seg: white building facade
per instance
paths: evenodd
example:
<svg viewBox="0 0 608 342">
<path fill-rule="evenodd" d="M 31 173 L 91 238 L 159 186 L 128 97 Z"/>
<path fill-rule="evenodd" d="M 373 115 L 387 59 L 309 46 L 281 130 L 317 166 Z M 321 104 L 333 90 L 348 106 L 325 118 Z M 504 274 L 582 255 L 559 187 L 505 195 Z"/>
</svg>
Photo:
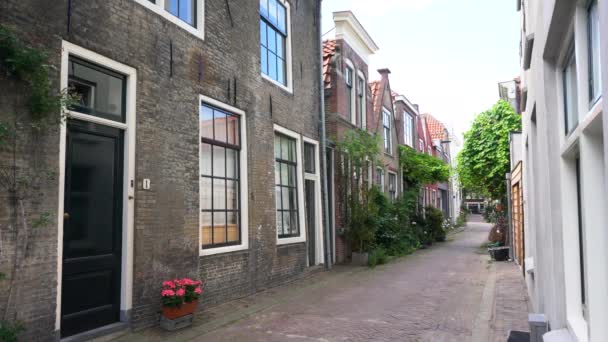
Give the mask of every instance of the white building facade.
<svg viewBox="0 0 608 342">
<path fill-rule="evenodd" d="M 583 1 L 565 0 L 523 0 L 517 4 L 521 17 L 522 144 L 525 250 L 525 275 L 533 312 L 545 314 L 551 331 L 544 335 L 544 341 L 608 341 L 608 177 L 608 151 L 603 143 L 608 137 L 608 122 L 603 112 L 603 94 L 608 94 L 608 0 Z"/>
</svg>

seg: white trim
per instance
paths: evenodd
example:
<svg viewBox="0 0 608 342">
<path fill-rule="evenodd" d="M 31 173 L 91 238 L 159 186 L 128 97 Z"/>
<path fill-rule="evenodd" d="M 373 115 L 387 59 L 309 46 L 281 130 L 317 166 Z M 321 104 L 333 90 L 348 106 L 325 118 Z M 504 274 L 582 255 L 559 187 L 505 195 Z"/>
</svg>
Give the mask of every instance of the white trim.
<svg viewBox="0 0 608 342">
<path fill-rule="evenodd" d="M 194 0 L 196 3 L 196 27 L 192 26 L 184 21 L 165 10 L 165 0 L 156 0 L 156 4 L 148 0 L 134 0 L 135 2 L 152 11 L 181 28 L 185 30 L 200 39 L 204 41 L 205 32 L 204 30 L 205 24 L 204 20 L 205 16 L 205 0 Z"/>
<path fill-rule="evenodd" d="M 315 264 L 322 264 L 324 261 L 324 244 L 323 233 L 325 229 L 322 218 L 322 200 L 321 193 L 320 160 L 319 141 L 303 136 L 304 142 L 315 146 L 315 174 L 305 173 L 305 179 L 315 181 L 315 219 L 317 228 L 315 231 Z"/>
<path fill-rule="evenodd" d="M 292 40 L 291 17 L 291 10 L 289 2 L 285 0 L 277 0 L 286 7 L 286 29 L 287 33 L 285 51 L 286 49 L 286 85 L 282 84 L 263 73 L 260 67 L 260 73 L 263 79 L 268 81 L 291 94 L 293 94 L 293 83 L 292 60 Z M 260 65 L 261 67 L 261 55 L 260 57 Z M 139 1 L 147 1 L 145 0 L 136 0 Z M 261 45 L 261 41 L 260 41 L 258 45 Z M 257 15 L 261 18 L 260 14 Z M 258 52 L 260 47 L 258 46 Z M 258 8 L 259 10 L 259 3 Z"/>
<path fill-rule="evenodd" d="M 357 111 L 356 104 L 356 87 L 357 79 L 356 75 L 357 71 L 355 68 L 353 63 L 347 58 L 345 58 L 344 61 L 346 65 L 344 72 L 344 79 L 346 86 L 348 92 L 348 80 L 346 77 L 346 72 L 349 68 L 351 76 L 350 95 L 350 111 L 348 114 L 349 118 L 348 119 L 350 123 L 356 126 L 357 118 L 356 120 L 357 114 L 356 116 Z"/>
<path fill-rule="evenodd" d="M 327 168 L 327 164 L 331 163 L 331 175 L 326 175 L 330 178 L 326 181 L 332 183 L 331 190 L 331 195 L 332 200 L 329 204 L 331 207 L 331 212 L 332 214 L 330 218 L 331 222 L 331 229 L 333 230 L 331 233 L 332 254 L 331 258 L 333 263 L 336 259 L 336 233 L 335 226 L 336 228 L 335 195 L 336 191 L 335 190 L 335 185 L 333 181 L 335 178 L 335 154 L 334 149 L 330 147 L 330 160 L 325 162 Z"/>
<path fill-rule="evenodd" d="M 347 42 L 350 47 L 369 65 L 369 56 L 377 52 L 379 48 L 351 11 L 341 11 L 333 13 L 333 18 L 335 25 L 335 39 L 342 39 Z"/>
<path fill-rule="evenodd" d="M 278 234 L 275 230 L 276 235 L 277 245 L 282 245 L 302 242 L 306 242 L 306 227 L 305 220 L 304 197 L 304 175 L 302 161 L 302 156 L 303 146 L 300 134 L 276 124 L 274 124 L 274 131 L 287 136 L 296 140 L 297 162 L 297 176 L 298 198 L 298 216 L 300 231 L 300 237 L 283 238 L 279 239 Z M 276 224 L 275 229 L 276 231 Z"/>
<path fill-rule="evenodd" d="M 99 124 L 106 125 L 124 130 L 124 160 L 123 193 L 122 246 L 121 277 L 121 291 L 120 310 L 126 312 L 132 308 L 133 268 L 134 214 L 134 203 L 135 189 L 131 184 L 135 182 L 136 115 L 137 74 L 135 69 L 66 41 L 62 41 L 61 69 L 60 80 L 60 89 L 68 89 L 68 70 L 69 56 L 72 55 L 95 63 L 123 74 L 127 76 L 126 103 L 126 124 L 118 123 L 84 114 L 71 111 L 69 113 L 70 117 Z M 65 172 L 66 142 L 67 129 L 64 122 L 60 127 L 59 160 L 59 176 L 57 226 L 58 236 L 57 259 L 57 281 L 56 314 L 55 326 L 56 330 L 60 330 L 61 316 L 61 303 L 63 244 L 63 227 Z"/>
<path fill-rule="evenodd" d="M 395 186 L 394 190 L 395 194 L 395 198 L 396 200 L 399 194 L 398 183 L 398 174 L 392 171 L 388 170 L 387 172 L 389 176 L 388 180 L 388 193 L 390 196 L 390 175 L 394 175 L 395 177 Z"/>
<path fill-rule="evenodd" d="M 385 175 L 384 168 L 383 168 L 379 166 L 377 168 L 376 166 L 376 171 L 380 176 L 380 184 L 377 185 L 379 185 L 382 192 L 384 193 L 385 191 Z"/>
<path fill-rule="evenodd" d="M 248 221 L 248 187 L 247 140 L 246 117 L 245 111 L 221 102 L 212 98 L 200 94 L 198 104 L 199 108 L 204 103 L 240 116 L 240 140 L 241 149 L 239 153 L 239 165 L 240 169 L 239 173 L 240 177 L 239 181 L 240 183 L 239 203 L 240 213 L 240 224 L 239 224 L 241 243 L 237 245 L 204 249 L 202 247 L 202 238 L 201 229 L 202 211 L 200 205 L 200 195 L 199 198 L 199 222 L 198 226 L 199 246 L 199 256 L 206 256 L 232 252 L 238 251 L 247 250 L 249 246 Z M 200 132 L 200 123 L 197 122 L 199 129 L 198 141 L 199 145 L 199 159 L 200 157 L 201 139 Z M 199 169 L 199 194 L 200 192 L 200 171 Z"/>
<path fill-rule="evenodd" d="M 362 113 L 360 113 L 361 121 L 360 125 L 361 129 L 365 130 L 367 125 L 367 83 L 365 75 L 361 70 L 357 70 L 357 76 L 358 80 L 362 80 L 363 87 L 362 96 Z M 355 100 L 358 95 L 357 91 L 355 91 Z M 359 84 L 357 81 L 357 88 Z M 356 100 L 355 103 L 356 105 Z"/>
</svg>

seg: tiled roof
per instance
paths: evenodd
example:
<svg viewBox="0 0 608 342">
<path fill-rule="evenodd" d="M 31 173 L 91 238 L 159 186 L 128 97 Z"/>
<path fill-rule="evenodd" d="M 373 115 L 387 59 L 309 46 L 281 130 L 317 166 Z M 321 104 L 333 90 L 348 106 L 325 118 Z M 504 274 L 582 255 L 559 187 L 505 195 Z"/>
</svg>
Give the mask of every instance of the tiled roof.
<svg viewBox="0 0 608 342">
<path fill-rule="evenodd" d="M 335 55 L 336 41 L 332 39 L 323 41 L 323 76 L 325 88 L 331 88 L 331 58 Z"/>
<path fill-rule="evenodd" d="M 371 92 L 372 97 L 373 111 L 374 113 L 378 113 L 381 105 L 382 101 L 379 97 L 381 82 L 379 81 L 373 81 L 369 83 L 369 85 Z"/>
<path fill-rule="evenodd" d="M 422 115 L 425 119 L 427 127 L 428 130 L 432 140 L 437 139 L 442 140 L 446 139 L 445 126 L 441 122 L 431 115 L 427 113 Z"/>
</svg>

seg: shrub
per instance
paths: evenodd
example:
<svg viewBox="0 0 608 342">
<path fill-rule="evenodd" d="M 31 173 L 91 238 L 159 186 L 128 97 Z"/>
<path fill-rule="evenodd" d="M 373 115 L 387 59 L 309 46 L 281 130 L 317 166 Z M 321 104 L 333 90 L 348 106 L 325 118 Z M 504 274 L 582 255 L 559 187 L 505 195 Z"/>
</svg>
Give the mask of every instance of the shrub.
<svg viewBox="0 0 608 342">
<path fill-rule="evenodd" d="M 349 200 L 351 206 L 349 228 L 347 232 L 349 238 L 352 244 L 353 250 L 359 252 L 368 252 L 375 246 L 376 234 L 379 224 L 379 210 L 375 202 L 372 198 L 376 196 L 375 193 L 380 192 L 373 187 L 369 192 L 361 191 L 360 196 L 360 200 Z"/>
<path fill-rule="evenodd" d="M 441 241 L 445 240 L 446 233 L 443 227 L 444 217 L 443 212 L 436 208 L 430 206 L 425 208 L 426 212 L 426 226 L 429 233 L 429 239 L 432 241 Z"/>
<path fill-rule="evenodd" d="M 378 265 L 384 264 L 388 262 L 388 256 L 386 252 L 383 248 L 380 247 L 375 249 L 369 254 L 368 261 L 368 266 L 372 267 L 372 268 Z"/>
<path fill-rule="evenodd" d="M 24 331 L 24 327 L 18 323 L 11 323 L 4 321 L 0 321 L 0 341 L 7 342 L 18 342 L 18 334 Z"/>
</svg>

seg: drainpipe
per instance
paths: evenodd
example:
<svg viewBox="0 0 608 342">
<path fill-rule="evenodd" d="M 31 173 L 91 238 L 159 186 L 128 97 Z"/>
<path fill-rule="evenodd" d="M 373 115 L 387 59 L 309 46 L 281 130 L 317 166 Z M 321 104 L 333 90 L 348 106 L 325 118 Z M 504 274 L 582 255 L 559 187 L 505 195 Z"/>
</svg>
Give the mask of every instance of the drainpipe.
<svg viewBox="0 0 608 342">
<path fill-rule="evenodd" d="M 324 233 L 324 263 L 326 271 L 332 268 L 331 261 L 330 247 L 331 245 L 329 218 L 328 188 L 327 181 L 327 173 L 326 138 L 325 115 L 324 87 L 323 68 L 323 47 L 321 23 L 322 17 L 322 0 L 318 0 L 317 4 L 318 30 L 319 56 L 319 93 L 320 97 L 319 124 L 319 133 L 321 141 L 320 161 L 321 173 L 322 190 Z"/>
</svg>

